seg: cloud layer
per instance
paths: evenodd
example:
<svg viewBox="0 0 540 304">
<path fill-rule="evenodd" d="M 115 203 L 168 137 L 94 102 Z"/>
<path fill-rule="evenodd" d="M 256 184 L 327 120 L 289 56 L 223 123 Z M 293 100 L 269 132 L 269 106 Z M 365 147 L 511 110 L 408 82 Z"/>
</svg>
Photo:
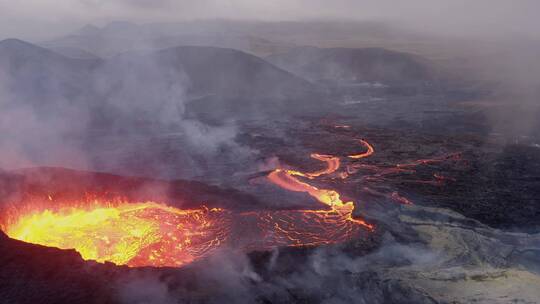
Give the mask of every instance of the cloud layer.
<svg viewBox="0 0 540 304">
<path fill-rule="evenodd" d="M 0 39 L 9 37 L 36 38 L 49 37 L 65 33 L 74 27 L 90 23 L 102 24 L 112 20 L 125 20 L 137 22 L 171 22 L 192 19 L 221 18 L 240 19 L 277 20 L 333 19 L 374 20 L 391 20 L 426 30 L 460 33 L 526 34 L 539 37 L 536 12 L 540 11 L 540 2 L 533 0 L 506 1 L 502 0 L 423 0 L 397 1 L 337 0 L 333 1 L 315 0 L 286 0 L 264 1 L 240 0 L 201 0 L 197 1 L 173 0 L 34 0 L 22 1 L 0 0 Z"/>
</svg>

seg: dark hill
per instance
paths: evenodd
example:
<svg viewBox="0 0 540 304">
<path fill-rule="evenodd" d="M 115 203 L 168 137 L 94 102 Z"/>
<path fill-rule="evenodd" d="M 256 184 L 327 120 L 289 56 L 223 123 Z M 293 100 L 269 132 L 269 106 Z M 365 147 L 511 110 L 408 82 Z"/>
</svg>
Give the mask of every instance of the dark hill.
<svg viewBox="0 0 540 304">
<path fill-rule="evenodd" d="M 379 81 L 384 82 L 414 82 L 430 80 L 434 78 L 434 73 L 430 67 L 429 62 L 421 57 L 411 54 L 392 51 L 380 48 L 363 48 L 359 49 L 349 48 L 332 48 L 298 47 L 286 53 L 273 55 L 266 57 L 270 62 L 299 76 L 315 81 L 361 82 Z"/>
<path fill-rule="evenodd" d="M 120 68 L 124 66 L 134 67 L 138 64 L 143 65 L 150 63 L 178 75 L 182 73 L 186 75 L 188 93 L 195 96 L 208 95 L 220 96 L 224 98 L 230 98 L 249 97 L 254 99 L 263 98 L 287 98 L 298 97 L 314 89 L 313 85 L 301 78 L 274 66 L 260 58 L 237 50 L 221 48 L 197 46 L 181 46 L 144 54 L 130 53 L 118 56 L 110 60 L 109 65 L 114 68 Z"/>
<path fill-rule="evenodd" d="M 69 58 L 38 46 L 15 39 L 8 39 L 0 42 L 0 74 L 2 78 L 2 85 L 4 90 L 9 93 L 4 102 L 23 103 L 41 106 L 67 102 L 71 103 L 90 94 L 88 84 L 91 79 L 91 73 L 102 62 L 97 59 L 92 60 Z"/>
<path fill-rule="evenodd" d="M 81 59 L 93 59 L 95 60 L 101 58 L 96 55 L 82 49 L 74 47 L 50 47 L 52 48 L 47 48 L 54 52 L 70 58 Z"/>
<path fill-rule="evenodd" d="M 106 60 L 70 58 L 41 47 L 14 39 L 0 42 L 0 68 L 3 92 L 8 92 L 6 99 L 11 106 L 28 105 L 37 112 L 32 114 L 43 118 L 68 119 L 74 116 L 65 111 L 78 111 L 77 123 L 81 123 L 81 118 L 97 126 L 110 127 L 114 124 L 128 127 L 133 123 L 149 123 L 153 125 L 174 124 L 185 114 L 187 105 L 191 105 L 190 112 L 210 112 L 219 117 L 226 111 L 228 116 L 242 117 L 251 114 L 252 109 L 270 108 L 275 111 L 288 110 L 291 102 L 303 102 L 317 90 L 314 85 L 255 56 L 237 50 L 209 47 L 177 47 L 158 51 L 125 53 Z"/>
</svg>

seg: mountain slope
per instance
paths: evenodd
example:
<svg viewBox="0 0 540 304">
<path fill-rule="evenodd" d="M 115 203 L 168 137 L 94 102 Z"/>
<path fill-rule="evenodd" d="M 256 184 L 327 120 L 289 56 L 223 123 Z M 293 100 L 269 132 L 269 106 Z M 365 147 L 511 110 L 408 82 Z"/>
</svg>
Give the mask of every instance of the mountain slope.
<svg viewBox="0 0 540 304">
<path fill-rule="evenodd" d="M 208 47 L 179 47 L 151 52 L 134 52 L 122 54 L 106 60 L 98 59 L 80 59 L 65 57 L 50 50 L 17 40 L 0 41 L 0 69 L 3 91 L 9 93 L 8 99 L 15 105 L 30 105 L 38 110 L 39 114 L 60 115 L 66 108 L 73 107 L 78 111 L 85 109 L 84 118 L 104 126 L 109 122 L 124 124 L 139 122 L 167 123 L 176 121 L 184 114 L 186 103 L 194 100 L 205 109 L 217 113 L 230 104 L 241 101 L 240 107 L 258 107 L 262 103 L 277 110 L 291 100 L 304 100 L 306 96 L 316 91 L 314 85 L 255 56 L 237 50 Z M 205 103 L 210 98 L 211 104 Z"/>
<path fill-rule="evenodd" d="M 50 50 L 58 54 L 60 54 L 66 57 L 78 59 L 99 59 L 99 57 L 89 52 L 79 48 L 71 47 L 51 47 Z"/>
<path fill-rule="evenodd" d="M 272 63 L 295 74 L 314 81 L 362 82 L 376 81 L 385 82 L 412 82 L 429 80 L 434 77 L 434 73 L 425 59 L 415 55 L 387 50 L 380 48 L 365 48 L 361 49 L 343 48 L 330 48 L 298 47 L 286 53 L 268 56 L 266 59 Z"/>
<path fill-rule="evenodd" d="M 245 30 L 245 26 L 234 30 L 225 30 L 226 24 L 219 25 L 212 22 L 168 24 L 147 24 L 141 25 L 124 22 L 112 22 L 101 28 L 89 25 L 68 35 L 41 43 L 45 47 L 53 49 L 58 48 L 77 48 L 101 57 L 111 57 L 126 52 L 149 50 L 156 50 L 180 46 L 205 46 L 235 49 L 258 55 L 266 55 L 291 48 L 290 44 L 267 39 L 254 33 Z"/>
<path fill-rule="evenodd" d="M 211 47 L 189 46 L 182 46 L 149 53 L 127 53 L 111 59 L 108 63 L 112 68 L 121 68 L 125 66 L 136 67 L 143 64 L 145 69 L 149 63 L 159 68 L 167 69 L 178 75 L 181 73 L 188 77 L 187 91 L 193 95 L 216 95 L 224 97 L 250 97 L 256 99 L 261 97 L 272 98 L 294 97 L 307 91 L 314 90 L 313 85 L 302 79 L 274 66 L 255 56 L 237 50 Z"/>
<path fill-rule="evenodd" d="M 8 102 L 15 103 L 19 102 L 36 106 L 71 103 L 81 98 L 89 96 L 88 84 L 91 79 L 92 72 L 102 62 L 98 59 L 88 60 L 69 58 L 40 47 L 15 39 L 0 41 L 0 76 L 2 80 L 2 89 L 9 95 L 4 97 L 4 106 Z M 46 111 L 47 107 L 42 109 Z"/>
</svg>

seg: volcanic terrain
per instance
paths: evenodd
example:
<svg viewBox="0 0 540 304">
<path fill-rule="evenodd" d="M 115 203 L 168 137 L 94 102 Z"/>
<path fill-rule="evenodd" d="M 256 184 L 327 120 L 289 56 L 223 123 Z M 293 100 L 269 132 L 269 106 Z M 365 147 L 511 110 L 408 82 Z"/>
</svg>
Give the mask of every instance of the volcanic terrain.
<svg viewBox="0 0 540 304">
<path fill-rule="evenodd" d="M 12 38 L 0 42 L 0 108 L 0 125 L 7 135 L 0 137 L 0 302 L 15 303 L 536 303 L 540 301 L 540 133 L 515 119 L 497 120 L 511 106 L 496 102 L 512 96 L 497 82 L 461 77 L 434 59 L 397 48 L 389 49 L 352 41 L 357 34 L 371 41 L 392 37 L 388 28 L 363 23 L 361 32 L 346 24 L 313 24 L 313 30 L 302 23 L 260 23 L 196 22 L 179 25 L 114 23 L 101 28 L 89 26 L 67 36 L 36 45 Z M 538 108 L 527 104 L 521 110 L 523 121 L 534 116 Z M 221 26 L 230 31 L 220 35 Z"/>
</svg>

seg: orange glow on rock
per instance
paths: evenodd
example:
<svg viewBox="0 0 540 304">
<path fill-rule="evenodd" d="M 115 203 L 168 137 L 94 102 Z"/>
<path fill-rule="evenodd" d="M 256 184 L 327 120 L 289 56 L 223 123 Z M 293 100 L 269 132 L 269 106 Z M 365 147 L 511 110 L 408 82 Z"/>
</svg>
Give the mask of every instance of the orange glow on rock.
<svg viewBox="0 0 540 304">
<path fill-rule="evenodd" d="M 363 153 L 352 155 L 349 156 L 349 158 L 356 159 L 360 159 L 365 158 L 371 156 L 375 152 L 373 147 L 371 144 L 364 140 L 360 140 L 359 142 L 368 149 L 367 150 L 367 151 Z"/>
<path fill-rule="evenodd" d="M 352 222 L 370 230 L 374 229 L 373 225 L 369 224 L 362 220 L 353 218 L 352 214 L 354 210 L 354 203 L 351 201 L 345 202 L 341 200 L 341 196 L 337 191 L 329 189 L 321 189 L 300 180 L 299 178 L 304 177 L 311 179 L 324 175 L 333 173 L 339 169 L 340 165 L 340 158 L 330 155 L 312 154 L 311 157 L 327 163 L 327 168 L 313 173 L 304 173 L 299 171 L 291 170 L 277 169 L 271 172 L 268 176 L 269 180 L 273 183 L 284 189 L 295 192 L 302 192 L 307 193 L 315 199 L 331 208 L 331 212 L 343 215 L 342 220 Z M 360 142 L 368 148 L 367 152 L 349 157 L 358 159 L 369 156 L 374 153 L 374 149 L 368 142 L 361 140 Z"/>
<path fill-rule="evenodd" d="M 115 206 L 96 207 L 91 209 L 73 208 L 57 211 L 47 210 L 21 215 L 14 224 L 7 226 L 5 231 L 10 237 L 30 243 L 65 249 L 76 249 L 85 260 L 108 261 L 119 265 L 138 266 L 180 266 L 190 262 L 226 239 L 227 235 L 223 231 L 227 225 L 222 216 L 223 211 L 218 209 L 181 210 L 152 202 L 143 203 L 126 203 Z"/>
<path fill-rule="evenodd" d="M 59 208 L 50 208 L 49 204 L 58 205 L 52 195 L 47 195 L 37 202 L 26 202 L 25 208 L 20 207 L 3 217 L 0 227 L 11 237 L 25 242 L 64 249 L 76 249 L 85 260 L 105 261 L 132 267 L 178 267 L 207 256 L 222 246 L 230 246 L 246 250 L 265 250 L 279 246 L 315 246 L 340 243 L 360 236 L 361 231 L 373 231 L 374 225 L 353 217 L 355 206 L 352 201 L 343 201 L 340 194 L 332 189 L 324 189 L 311 185 L 308 181 L 335 173 L 340 169 L 341 159 L 335 155 L 311 154 L 312 158 L 326 163 L 326 168 L 309 173 L 292 170 L 276 169 L 267 176 L 269 181 L 286 190 L 306 193 L 324 205 L 310 210 L 263 210 L 247 212 L 235 212 L 230 210 L 201 208 L 195 209 L 180 209 L 156 202 L 131 202 L 119 200 L 114 203 L 95 197 L 90 205 L 73 202 L 62 203 Z M 356 159 L 370 156 L 375 151 L 369 143 L 360 141 L 368 149 L 365 153 L 349 156 Z M 347 178 L 347 174 L 338 175 L 334 178 Z"/>
</svg>

